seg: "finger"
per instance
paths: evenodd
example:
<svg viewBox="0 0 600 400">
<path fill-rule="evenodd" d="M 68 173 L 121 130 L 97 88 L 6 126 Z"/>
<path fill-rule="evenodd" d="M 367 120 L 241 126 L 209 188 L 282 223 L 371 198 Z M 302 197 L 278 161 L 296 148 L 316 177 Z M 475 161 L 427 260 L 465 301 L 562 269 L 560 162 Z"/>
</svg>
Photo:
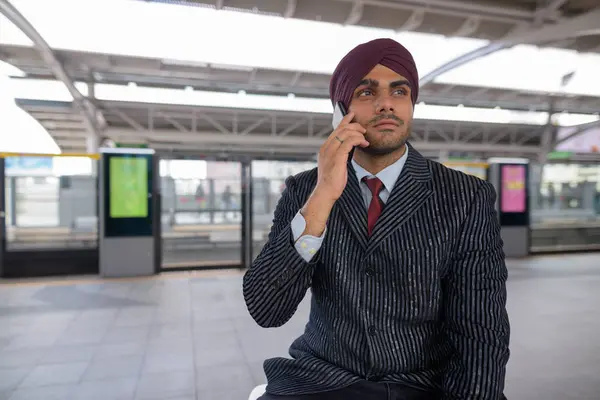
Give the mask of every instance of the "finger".
<svg viewBox="0 0 600 400">
<path fill-rule="evenodd" d="M 330 141 L 333 139 L 346 129 L 346 128 L 350 126 L 358 130 L 362 130 L 366 131 L 361 125 L 357 123 L 352 121 L 355 113 L 351 112 L 344 117 L 336 129 L 334 129 L 326 141 Z"/>
<path fill-rule="evenodd" d="M 338 135 L 334 135 L 331 141 L 325 145 L 324 150 L 326 154 L 332 154 L 336 152 L 339 148 L 347 142 L 354 140 L 352 143 L 354 143 L 357 141 L 364 141 L 364 136 L 362 133 L 354 131 L 349 128 Z"/>
<path fill-rule="evenodd" d="M 354 131 L 359 133 L 364 134 L 366 133 L 366 129 L 360 124 L 355 122 L 342 126 L 339 127 L 339 128 L 332 132 L 331 137 L 333 137 L 337 136 L 341 138 L 342 136 L 346 135 L 346 132 L 350 132 Z"/>
<path fill-rule="evenodd" d="M 327 144 L 327 147 L 332 146 L 336 148 L 340 146 L 344 142 L 348 139 L 352 137 L 356 137 L 364 139 L 365 137 L 366 131 L 362 130 L 359 125 L 357 126 L 358 130 L 354 129 L 355 128 L 348 127 L 340 132 L 340 133 L 332 136 L 332 140 Z"/>
<path fill-rule="evenodd" d="M 348 129 L 359 132 L 363 134 L 366 133 L 366 128 L 365 128 L 360 124 L 356 122 L 354 122 L 345 126 L 346 131 Z"/>
<path fill-rule="evenodd" d="M 338 135 L 338 138 L 342 140 L 343 141 L 345 141 L 352 138 L 365 139 L 365 133 L 359 130 L 359 131 L 349 128 L 346 129 L 346 130 Z M 338 143 L 340 142 L 338 139 Z"/>
<path fill-rule="evenodd" d="M 341 121 L 340 124 L 340 126 L 347 125 L 352 122 L 353 117 L 354 119 L 355 113 L 351 111 L 347 113 Z"/>
<path fill-rule="evenodd" d="M 325 145 L 324 150 L 324 154 L 329 155 L 333 155 L 337 150 L 345 141 L 346 140 L 339 137 L 334 137 Z"/>
<path fill-rule="evenodd" d="M 364 137 L 362 138 L 357 137 L 353 137 L 344 141 L 344 143 L 337 149 L 336 154 L 337 154 L 347 155 L 355 146 L 365 147 L 369 145 L 369 142 L 364 139 Z"/>
</svg>

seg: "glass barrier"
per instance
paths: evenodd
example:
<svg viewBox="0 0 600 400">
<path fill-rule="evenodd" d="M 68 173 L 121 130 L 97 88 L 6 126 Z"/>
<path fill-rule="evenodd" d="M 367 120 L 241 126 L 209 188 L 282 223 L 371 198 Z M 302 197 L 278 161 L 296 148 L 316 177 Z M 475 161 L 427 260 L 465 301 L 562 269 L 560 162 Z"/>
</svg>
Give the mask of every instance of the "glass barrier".
<svg viewBox="0 0 600 400">
<path fill-rule="evenodd" d="M 573 251 L 600 250 L 600 164 L 551 163 L 546 165 L 543 169 L 538 165 L 532 165 L 530 176 L 531 232 L 531 252 L 554 251 Z"/>
<path fill-rule="evenodd" d="M 600 222 L 600 165 L 594 164 L 553 163 L 545 166 L 542 171 L 539 165 L 532 165 L 530 176 L 530 189 L 531 219 L 533 225 L 548 224 L 571 224 Z"/>
<path fill-rule="evenodd" d="M 8 157 L 6 161 L 5 193 L 6 215 L 6 238 L 8 251 L 23 250 L 69 248 L 92 248 L 97 246 L 97 193 L 96 176 L 92 169 L 93 160 L 86 157 Z"/>
<path fill-rule="evenodd" d="M 162 234 L 163 268 L 214 266 L 240 264 L 241 257 L 241 164 L 237 162 L 219 162 L 197 159 L 199 160 L 160 160 L 162 207 Z"/>
<path fill-rule="evenodd" d="M 285 181 L 288 177 L 313 168 L 317 166 L 317 162 L 290 162 L 262 160 L 252 161 L 253 206 L 253 256 L 255 259 L 267 241 L 272 224 L 275 209 L 285 187 Z"/>
<path fill-rule="evenodd" d="M 161 160 L 162 222 L 163 267 L 236 264 L 241 261 L 241 164 L 236 162 L 218 162 L 199 160 Z M 30 168 L 33 162 L 7 162 L 5 185 L 7 251 L 70 248 L 93 248 L 97 246 L 97 181 L 92 158 L 50 157 L 44 168 Z M 532 248 L 548 249 L 552 246 L 585 246 L 591 243 L 600 244 L 600 164 L 550 163 L 543 168 L 532 163 L 530 171 L 530 195 L 532 230 Z M 253 209 L 253 257 L 257 256 L 268 239 L 274 212 L 288 177 L 317 166 L 316 162 L 261 161 L 252 161 Z M 482 171 L 472 169 L 464 172 L 481 175 Z"/>
</svg>

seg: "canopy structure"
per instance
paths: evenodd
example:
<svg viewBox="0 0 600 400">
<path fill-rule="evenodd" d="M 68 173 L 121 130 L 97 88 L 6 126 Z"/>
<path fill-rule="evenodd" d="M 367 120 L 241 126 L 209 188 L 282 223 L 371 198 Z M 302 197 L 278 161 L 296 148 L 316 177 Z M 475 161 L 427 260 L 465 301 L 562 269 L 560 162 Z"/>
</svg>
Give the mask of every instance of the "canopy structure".
<svg viewBox="0 0 600 400">
<path fill-rule="evenodd" d="M 585 84 L 585 75 L 600 65 L 600 25 L 600 11 L 591 0 L 503 1 L 493 6 L 486 2 L 466 2 L 451 0 L 361 0 L 277 0 L 266 2 L 237 0 L 205 1 L 131 1 L 124 2 L 131 7 L 164 7 L 160 10 L 209 8 L 218 13 L 251 13 L 283 27 L 301 20 L 377 29 L 383 34 L 398 32 L 418 33 L 425 40 L 438 34 L 436 41 L 463 37 L 477 41 L 463 46 L 463 51 L 425 60 L 424 55 L 444 51 L 418 48 L 424 71 L 421 93 L 415 113 L 412 142 L 424 152 L 466 153 L 482 155 L 538 157 L 552 150 L 557 143 L 556 134 L 559 127 L 574 127 L 577 136 L 597 127 L 600 107 L 600 87 Z M 328 102 L 328 87 L 332 61 L 313 68 L 283 64 L 250 62 L 241 49 L 238 64 L 223 63 L 215 56 L 214 62 L 194 56 L 169 58 L 150 51 L 146 55 L 128 54 L 122 49 L 99 52 L 81 48 L 52 37 L 57 46 L 44 46 L 42 34 L 7 0 L 0 0 L 9 19 L 26 33 L 34 44 L 0 41 L 0 58 L 23 72 L 14 80 L 22 89 L 16 103 L 42 124 L 63 151 L 81 152 L 105 138 L 124 143 L 144 143 L 166 151 L 245 152 L 252 154 L 314 154 L 331 130 L 331 106 Z M 547 49 L 538 56 L 563 59 L 562 67 L 543 67 L 540 80 L 551 80 L 546 87 L 528 85 L 528 78 L 511 86 L 511 65 L 505 57 L 536 53 L 536 48 Z M 506 62 L 505 75 L 468 80 L 462 72 L 465 63 Z M 536 46 L 507 50 L 519 43 L 531 43 Z M 529 60 L 520 60 L 525 71 Z M 530 74 L 540 65 L 532 63 Z M 480 69 L 483 75 L 489 68 L 483 65 Z M 140 36 L 148 32 L 140 27 Z"/>
<path fill-rule="evenodd" d="M 260 13 L 276 16 L 346 25 L 354 25 L 404 31 L 412 31 L 449 36 L 469 37 L 494 41 L 499 41 L 517 32 L 542 28 L 559 24 L 566 18 L 580 17 L 593 11 L 599 4 L 594 0 L 510 0 L 494 1 L 438 0 L 274 0 L 268 1 L 246 0 L 178 0 L 177 3 L 218 9 Z M 566 36 L 558 38 L 551 37 L 548 44 L 580 51 L 600 51 L 598 40 L 590 36 L 570 37 Z M 137 0 L 159 3 L 176 3 L 171 0 Z M 528 40 L 524 38 L 520 43 L 524 43 Z"/>
<path fill-rule="evenodd" d="M 144 143 L 161 150 L 217 152 L 229 151 L 241 154 L 260 154 L 283 153 L 295 155 L 315 154 L 327 135 L 331 132 L 331 114 L 249 109 L 214 108 L 176 104 L 168 104 L 108 101 L 96 101 L 97 106 L 102 110 L 109 127 L 103 135 L 119 143 L 136 144 Z M 473 152 L 494 155 L 530 156 L 539 152 L 541 126 L 526 124 L 511 124 L 432 120 L 423 119 L 415 122 L 413 129 L 413 143 L 419 149 L 430 153 L 442 150 L 456 152 Z M 84 150 L 86 134 L 82 119 L 71 102 L 42 101 L 20 99 L 17 104 L 44 126 L 64 151 L 77 152 Z"/>
</svg>

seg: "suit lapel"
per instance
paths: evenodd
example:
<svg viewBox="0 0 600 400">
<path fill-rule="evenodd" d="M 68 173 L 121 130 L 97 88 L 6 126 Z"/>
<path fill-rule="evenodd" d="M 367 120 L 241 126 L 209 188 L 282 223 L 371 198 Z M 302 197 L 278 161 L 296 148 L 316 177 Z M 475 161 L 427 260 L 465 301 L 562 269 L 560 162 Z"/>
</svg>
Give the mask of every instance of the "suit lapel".
<svg viewBox="0 0 600 400">
<path fill-rule="evenodd" d="M 345 188 L 337 203 L 340 207 L 341 212 L 344 216 L 352 232 L 362 247 L 366 248 L 368 239 L 367 232 L 367 223 L 366 212 L 364 202 L 354 168 L 350 162 L 348 162 L 348 174 L 347 183 Z"/>
<path fill-rule="evenodd" d="M 419 208 L 423 206 L 428 198 L 433 194 L 430 172 L 425 158 L 410 145 L 407 159 L 402 171 L 392 190 L 384 208 L 374 227 L 372 235 L 368 240 L 366 252 L 370 253 L 374 250 L 388 237 L 403 226 Z"/>
</svg>

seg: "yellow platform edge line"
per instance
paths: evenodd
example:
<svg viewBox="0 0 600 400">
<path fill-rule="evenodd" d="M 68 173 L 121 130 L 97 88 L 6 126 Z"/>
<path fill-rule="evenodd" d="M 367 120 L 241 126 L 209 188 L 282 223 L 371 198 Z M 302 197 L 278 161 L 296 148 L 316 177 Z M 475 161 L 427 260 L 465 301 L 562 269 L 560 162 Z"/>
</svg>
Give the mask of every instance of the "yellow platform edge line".
<svg viewBox="0 0 600 400">
<path fill-rule="evenodd" d="M 84 157 L 98 160 L 100 158 L 100 154 L 92 153 L 63 153 L 59 154 L 41 153 L 29 153 L 7 152 L 0 152 L 0 158 L 15 157 L 80 157 Z M 455 161 L 445 161 L 441 164 L 448 166 L 456 166 L 471 167 L 488 168 L 490 164 L 483 162 Z"/>
<path fill-rule="evenodd" d="M 60 154 L 38 153 L 28 153 L 6 152 L 0 152 L 0 158 L 15 157 L 74 157 L 89 158 L 97 160 L 100 159 L 100 154 L 80 153 L 64 153 Z"/>
</svg>

